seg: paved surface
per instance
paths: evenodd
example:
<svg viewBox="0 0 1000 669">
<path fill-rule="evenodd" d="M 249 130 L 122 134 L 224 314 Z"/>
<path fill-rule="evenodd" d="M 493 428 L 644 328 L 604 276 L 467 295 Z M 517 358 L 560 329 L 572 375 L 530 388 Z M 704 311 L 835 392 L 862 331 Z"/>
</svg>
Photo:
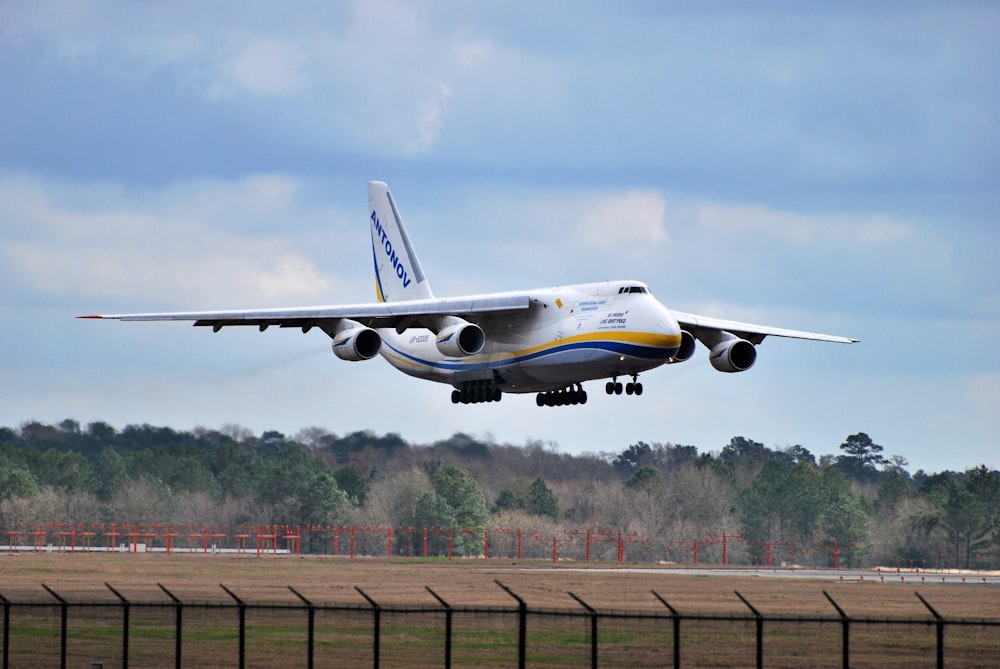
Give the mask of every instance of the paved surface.
<svg viewBox="0 0 1000 669">
<path fill-rule="evenodd" d="M 578 569 L 559 567 L 559 572 L 600 573 L 615 572 L 651 575 L 662 574 L 676 575 L 727 576 L 800 579 L 804 580 L 869 581 L 884 583 L 917 584 L 932 584 L 937 583 L 956 584 L 1000 585 L 1000 572 L 960 572 L 956 570 L 930 570 L 926 571 L 886 569 L 842 569 L 838 570 L 826 569 L 810 569 L 696 568 L 584 568 Z"/>
</svg>

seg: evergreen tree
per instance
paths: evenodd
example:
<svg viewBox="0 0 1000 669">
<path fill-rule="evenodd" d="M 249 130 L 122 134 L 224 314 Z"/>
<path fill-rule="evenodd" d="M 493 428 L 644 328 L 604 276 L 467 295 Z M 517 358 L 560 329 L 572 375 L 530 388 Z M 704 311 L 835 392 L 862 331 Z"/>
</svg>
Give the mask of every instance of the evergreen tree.
<svg viewBox="0 0 1000 669">
<path fill-rule="evenodd" d="M 479 485 L 466 470 L 454 465 L 444 465 L 437 471 L 432 481 L 436 492 L 455 511 L 455 518 L 461 527 L 478 528 L 485 526 L 487 514 L 485 497 Z"/>
<path fill-rule="evenodd" d="M 510 488 L 502 488 L 498 494 L 494 509 L 497 512 L 521 509 L 525 507 L 525 500 Z"/>
<path fill-rule="evenodd" d="M 836 466 L 847 476 L 858 481 L 876 481 L 879 477 L 878 466 L 889 464 L 889 460 L 882 455 L 883 447 L 874 443 L 870 436 L 865 433 L 861 432 L 850 436 L 839 447 L 846 454 L 838 456 L 835 461 Z"/>
<path fill-rule="evenodd" d="M 531 513 L 547 517 L 553 520 L 558 520 L 559 516 L 559 506 L 558 499 L 555 495 L 548 487 L 543 479 L 538 478 L 530 485 L 526 502 L 526 509 Z"/>
<path fill-rule="evenodd" d="M 641 466 L 625 483 L 626 488 L 635 489 L 645 489 L 656 484 L 662 480 L 662 476 L 658 470 L 650 466 Z"/>
<path fill-rule="evenodd" d="M 360 507 L 364 505 L 368 487 L 368 481 L 352 466 L 346 466 L 336 471 L 333 475 L 339 487 L 344 491 L 351 503 L 356 507 Z"/>
<path fill-rule="evenodd" d="M 0 499 L 21 498 L 29 498 L 37 496 L 42 490 L 33 474 L 25 467 L 16 463 L 6 462 L 0 466 Z"/>
</svg>

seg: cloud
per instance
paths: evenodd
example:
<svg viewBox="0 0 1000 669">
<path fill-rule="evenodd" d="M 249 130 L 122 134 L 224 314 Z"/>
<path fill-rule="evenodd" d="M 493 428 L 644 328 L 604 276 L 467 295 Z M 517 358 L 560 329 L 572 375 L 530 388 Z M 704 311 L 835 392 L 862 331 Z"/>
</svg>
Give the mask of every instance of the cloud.
<svg viewBox="0 0 1000 669">
<path fill-rule="evenodd" d="M 651 190 L 625 190 L 617 192 L 516 189 L 510 192 L 470 192 L 448 212 L 446 205 L 437 204 L 435 218 L 449 222 L 438 229 L 437 269 L 446 273 L 440 283 L 449 291 L 470 292 L 469 281 L 483 292 L 549 284 L 564 284 L 631 277 L 639 278 L 644 264 L 654 260 L 668 244 L 666 203 L 662 196 Z M 410 233 L 419 239 L 427 235 L 412 225 Z M 407 216 L 407 201 L 399 194 L 403 215 Z M 467 227 L 476 231 L 472 236 L 460 232 Z M 517 269 L 513 274 L 507 269 L 515 261 Z M 432 266 L 425 260 L 425 270 Z"/>
<path fill-rule="evenodd" d="M 728 234 L 750 234 L 771 237 L 790 244 L 809 244 L 830 240 L 862 244 L 868 246 L 893 242 L 908 236 L 911 232 L 911 225 L 890 216 L 870 215 L 813 215 L 779 210 L 753 205 L 734 205 L 707 203 L 699 206 L 696 214 L 698 224 L 708 230 Z"/>
<path fill-rule="evenodd" d="M 217 226 L 246 231 L 250 228 L 260 229 L 276 225 L 294 207 L 303 190 L 302 182 L 295 178 L 280 174 L 252 174 L 235 180 L 193 180 L 176 183 L 167 188 L 153 190 L 143 195 L 147 200 L 146 207 L 153 207 L 164 215 L 202 220 Z"/>
<path fill-rule="evenodd" d="M 267 306 L 281 301 L 324 300 L 338 280 L 320 270 L 303 249 L 292 229 L 278 227 L 290 217 L 309 216 L 295 200 L 296 182 L 281 176 L 257 176 L 233 182 L 180 184 L 153 193 L 99 186 L 90 196 L 102 195 L 99 203 L 81 201 L 72 187 L 10 175 L 0 181 L 0 219 L 11 223 L 0 242 L 1 271 L 20 294 L 43 295 L 54 299 L 136 301 L 182 308 L 234 308 L 240 305 Z M 245 214 L 273 216 L 270 230 L 230 224 Z"/>
<path fill-rule="evenodd" d="M 208 87 L 209 98 L 227 98 L 242 92 L 257 96 L 277 96 L 299 92 L 305 88 L 309 80 L 305 72 L 307 54 L 298 44 L 286 39 L 245 35 L 233 35 L 220 55 L 216 73 L 217 79 Z"/>
<path fill-rule="evenodd" d="M 412 155 L 420 154 L 432 148 L 439 138 L 442 130 L 447 101 L 451 93 L 451 89 L 447 84 L 439 83 L 431 93 L 418 105 L 419 109 L 416 120 L 416 128 L 407 144 L 407 154 Z"/>
<path fill-rule="evenodd" d="M 1000 373 L 994 372 L 985 372 L 977 374 L 973 374 L 968 380 L 967 400 L 977 413 L 984 425 L 994 430 L 1000 428 L 1000 417 L 997 412 L 997 408 L 1000 404 Z"/>
<path fill-rule="evenodd" d="M 665 244 L 668 240 L 665 222 L 666 202 L 660 194 L 646 190 L 630 190 L 610 193 L 573 193 L 557 192 L 536 194 L 529 202 L 509 203 L 509 209 L 520 209 L 520 216 L 527 216 L 531 222 L 530 227 L 536 231 L 545 230 L 548 236 L 558 239 L 562 244 L 604 250 L 613 243 L 617 254 L 643 253 L 651 247 Z"/>
<path fill-rule="evenodd" d="M 460 68 L 476 71 L 488 65 L 495 59 L 495 48 L 491 40 L 483 39 L 466 38 L 457 40 L 452 47 L 451 57 Z"/>
<path fill-rule="evenodd" d="M 230 308 L 236 300 L 265 307 L 279 300 L 321 296 L 329 281 L 306 259 L 288 252 L 276 256 L 263 252 L 273 244 L 266 240 L 251 242 L 189 229 L 187 237 L 192 241 L 228 249 L 224 252 L 202 252 L 140 248 L 125 244 L 97 249 L 66 249 L 23 243 L 3 245 L 1 254 L 13 273 L 19 276 L 24 285 L 49 295 L 84 295 L 122 300 L 145 299 L 176 306 Z"/>
<path fill-rule="evenodd" d="M 579 232 L 584 243 L 604 247 L 610 238 L 632 250 L 644 248 L 650 245 L 660 245 L 669 242 L 665 224 L 666 203 L 661 195 L 652 191 L 633 190 L 622 193 L 585 197 L 578 205 L 575 213 L 580 222 Z"/>
</svg>

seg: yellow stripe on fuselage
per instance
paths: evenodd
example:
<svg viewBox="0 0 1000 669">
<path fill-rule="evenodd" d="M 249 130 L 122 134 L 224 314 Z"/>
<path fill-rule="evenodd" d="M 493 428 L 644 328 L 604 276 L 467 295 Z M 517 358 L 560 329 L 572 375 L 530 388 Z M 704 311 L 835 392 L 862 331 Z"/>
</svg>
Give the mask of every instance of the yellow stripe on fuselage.
<svg viewBox="0 0 1000 669">
<path fill-rule="evenodd" d="M 604 331 L 575 335 L 554 340 L 532 347 L 497 355 L 477 356 L 473 358 L 461 359 L 470 363 L 482 362 L 486 360 L 491 360 L 499 362 L 525 356 L 529 356 L 552 348 L 579 343 L 607 341 L 641 345 L 653 348 L 678 348 L 681 343 L 681 334 L 673 335 L 669 334 L 625 331 Z"/>
<path fill-rule="evenodd" d="M 442 371 L 449 370 L 453 372 L 461 369 L 494 367 L 515 364 L 519 361 L 544 356 L 563 347 L 572 347 L 594 343 L 595 347 L 605 344 L 624 344 L 658 350 L 675 349 L 680 346 L 682 336 L 658 333 L 621 331 L 602 331 L 604 332 L 580 334 L 551 341 L 532 347 L 509 352 L 481 354 L 473 357 L 455 358 L 424 359 L 407 352 L 404 345 L 397 349 L 391 346 L 388 351 L 383 345 L 382 355 L 400 369 L 404 367 L 415 370 L 428 367 Z"/>
</svg>

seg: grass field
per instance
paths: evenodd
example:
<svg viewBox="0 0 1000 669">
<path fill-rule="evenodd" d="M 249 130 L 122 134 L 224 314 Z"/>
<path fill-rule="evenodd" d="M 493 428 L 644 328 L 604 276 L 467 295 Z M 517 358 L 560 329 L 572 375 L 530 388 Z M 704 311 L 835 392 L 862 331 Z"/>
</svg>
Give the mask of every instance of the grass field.
<svg viewBox="0 0 1000 669">
<path fill-rule="evenodd" d="M 437 605 L 425 588 L 430 587 L 452 606 L 510 606 L 514 601 L 494 581 L 501 581 L 535 608 L 579 607 L 567 593 L 571 591 L 597 609 L 646 610 L 664 608 L 650 592 L 655 589 L 677 609 L 687 613 L 746 612 L 746 608 L 733 593 L 737 590 L 763 612 L 775 614 L 815 615 L 836 613 L 821 592 L 826 589 L 851 616 L 926 616 L 927 610 L 912 593 L 918 589 L 944 617 L 1000 618 L 1000 585 L 957 584 L 880 582 L 873 576 L 864 582 L 729 575 L 722 571 L 705 575 L 671 569 L 635 571 L 594 564 L 485 560 L 436 560 L 368 558 L 349 559 L 314 556 L 266 556 L 223 554 L 152 553 L 135 555 L 80 553 L 24 553 L 0 555 L 0 593 L 9 599 L 48 598 L 41 583 L 68 597 L 105 596 L 107 582 L 130 599 L 163 599 L 164 594 L 156 585 L 161 583 L 181 599 L 232 601 L 218 585 L 223 584 L 246 601 L 298 601 L 288 589 L 290 585 L 316 603 L 366 603 L 354 587 L 359 587 L 382 605 Z"/>
<path fill-rule="evenodd" d="M 836 618 L 836 611 L 823 594 L 825 589 L 851 618 L 886 619 L 886 623 L 853 626 L 851 666 L 934 665 L 935 635 L 932 615 L 913 593 L 918 590 L 944 618 L 1000 620 L 1000 592 L 997 585 L 881 582 L 876 578 L 849 581 L 733 575 L 719 571 L 699 575 L 664 569 L 636 571 L 581 564 L 500 560 L 406 560 L 216 554 L 85 554 L 19 553 L 0 556 L 0 595 L 15 603 L 10 648 L 16 658 L 35 657 L 43 667 L 58 663 L 59 608 L 42 583 L 70 603 L 118 601 L 105 582 L 132 602 L 170 602 L 158 583 L 183 602 L 234 604 L 221 583 L 245 603 L 302 606 L 290 586 L 315 605 L 359 607 L 356 611 L 322 611 L 316 621 L 317 666 L 371 666 L 372 624 L 369 605 L 357 587 L 383 608 L 381 666 L 443 666 L 443 610 L 428 588 L 455 609 L 514 608 L 515 600 L 496 583 L 502 583 L 524 600 L 533 613 L 528 632 L 530 666 L 589 666 L 589 620 L 560 616 L 558 612 L 583 610 L 570 592 L 604 615 L 620 612 L 667 613 L 654 590 L 683 615 L 749 615 L 748 607 L 734 594 L 737 590 L 765 616 Z M 841 628 L 837 622 L 768 623 L 765 635 L 765 666 L 841 666 Z M 609 616 L 600 618 L 601 666 L 670 666 L 672 637 L 670 624 Z M 305 666 L 305 615 L 299 610 L 251 610 L 247 620 L 247 666 Z M 516 666 L 516 615 L 459 615 L 453 649 L 453 666 Z M 753 622 L 685 621 L 682 637 L 684 666 L 726 666 L 754 663 L 754 627 Z M 237 666 L 238 639 L 233 610 L 201 609 L 185 609 L 183 666 Z M 173 666 L 172 608 L 138 609 L 129 622 L 132 666 Z M 69 629 L 71 655 L 78 666 L 120 644 L 122 620 L 117 607 L 71 614 Z M 949 627 L 946 644 L 948 666 L 996 666 L 1000 627 Z M 393 610 L 420 606 L 433 611 L 415 616 Z M 891 622 L 900 618 L 926 620 L 929 624 L 903 626 Z M 51 604 L 30 610 L 15 604 L 31 601 Z M 117 666 L 113 657 L 104 667 Z"/>
</svg>

